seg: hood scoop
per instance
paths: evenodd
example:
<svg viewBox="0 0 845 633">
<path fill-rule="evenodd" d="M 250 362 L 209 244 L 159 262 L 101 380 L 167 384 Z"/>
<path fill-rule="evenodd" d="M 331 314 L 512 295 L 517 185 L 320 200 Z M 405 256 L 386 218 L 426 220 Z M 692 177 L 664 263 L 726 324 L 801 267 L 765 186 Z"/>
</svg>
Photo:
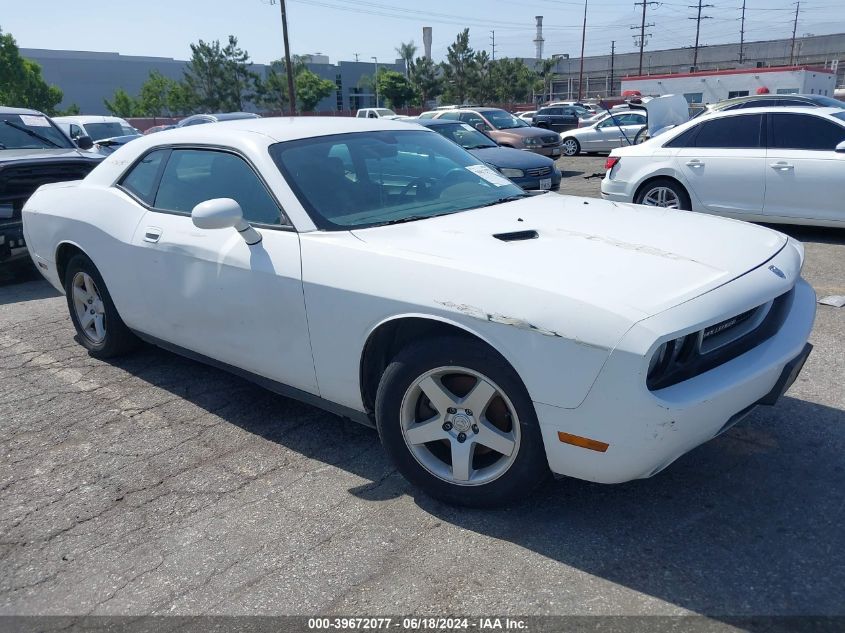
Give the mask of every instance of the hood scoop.
<svg viewBox="0 0 845 633">
<path fill-rule="evenodd" d="M 494 234 L 493 237 L 501 241 L 506 242 L 522 241 L 526 240 L 537 239 L 539 236 L 536 230 L 523 230 L 517 231 Z"/>
</svg>

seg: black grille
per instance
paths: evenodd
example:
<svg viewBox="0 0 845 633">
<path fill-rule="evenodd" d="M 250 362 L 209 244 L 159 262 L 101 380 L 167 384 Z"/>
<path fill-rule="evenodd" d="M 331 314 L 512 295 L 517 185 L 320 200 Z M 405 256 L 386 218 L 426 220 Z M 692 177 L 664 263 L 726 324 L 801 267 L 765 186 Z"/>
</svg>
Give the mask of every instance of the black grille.
<svg viewBox="0 0 845 633">
<path fill-rule="evenodd" d="M 534 177 L 539 177 L 547 175 L 551 173 L 552 168 L 548 166 L 544 167 L 534 168 L 526 170 L 526 175 Z"/>
<path fill-rule="evenodd" d="M 709 327 L 704 330 L 702 338 L 704 340 L 733 328 L 737 326 L 751 318 L 758 309 L 758 307 Z"/>
<path fill-rule="evenodd" d="M 91 163 L 56 164 L 9 166 L 3 169 L 0 178 L 0 199 L 26 198 L 30 195 L 41 185 L 50 183 L 77 180 L 84 178 L 96 164 L 92 161 Z"/>
</svg>

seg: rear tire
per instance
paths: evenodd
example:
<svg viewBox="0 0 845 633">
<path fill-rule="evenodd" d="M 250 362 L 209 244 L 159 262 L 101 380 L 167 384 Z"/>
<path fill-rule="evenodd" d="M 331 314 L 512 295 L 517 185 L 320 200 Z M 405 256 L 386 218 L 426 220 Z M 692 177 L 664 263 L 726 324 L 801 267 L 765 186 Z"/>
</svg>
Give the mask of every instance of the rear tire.
<svg viewBox="0 0 845 633">
<path fill-rule="evenodd" d="M 634 201 L 637 204 L 667 208 L 672 208 L 684 210 L 691 210 L 691 204 L 689 196 L 686 191 L 677 181 L 667 178 L 656 178 L 640 188 Z"/>
<path fill-rule="evenodd" d="M 102 277 L 93 262 L 85 255 L 80 253 L 73 256 L 66 267 L 64 285 L 69 312 L 80 343 L 96 358 L 103 359 L 121 355 L 134 349 L 139 345 L 139 341 L 123 322 L 114 305 Z"/>
<path fill-rule="evenodd" d="M 411 344 L 399 352 L 386 369 L 380 381 L 375 403 L 377 426 L 385 451 L 403 476 L 431 496 L 451 504 L 475 507 L 501 506 L 525 497 L 550 474 L 543 443 L 532 401 L 517 374 L 504 358 L 479 341 L 451 336 Z"/>
</svg>

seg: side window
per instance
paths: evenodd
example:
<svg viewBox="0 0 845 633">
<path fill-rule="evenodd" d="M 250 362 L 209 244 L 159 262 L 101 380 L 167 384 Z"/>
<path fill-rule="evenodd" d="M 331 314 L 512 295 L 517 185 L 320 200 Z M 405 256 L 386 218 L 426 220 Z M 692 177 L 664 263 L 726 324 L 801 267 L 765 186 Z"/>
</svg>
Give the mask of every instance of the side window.
<svg viewBox="0 0 845 633">
<path fill-rule="evenodd" d="M 760 148 L 760 135 L 762 115 L 755 114 L 753 115 L 737 115 L 703 122 L 695 139 L 695 146 L 701 148 Z"/>
<path fill-rule="evenodd" d="M 480 123 L 483 124 L 486 122 L 478 114 L 470 112 L 465 112 L 460 114 L 460 120 L 473 126 L 473 127 Z"/>
<path fill-rule="evenodd" d="M 75 124 L 70 124 L 70 135 L 71 139 L 75 140 L 79 138 L 79 137 L 83 135 L 83 131 L 79 126 Z"/>
<path fill-rule="evenodd" d="M 836 145 L 845 140 L 845 128 L 837 124 L 817 116 L 801 114 L 785 114 L 771 114 L 773 139 L 770 146 L 775 148 L 826 151 L 831 151 L 835 149 Z"/>
<path fill-rule="evenodd" d="M 439 117 L 438 118 L 449 120 L 459 120 L 460 114 L 462 113 L 451 111 L 447 112 L 446 112 Z"/>
<path fill-rule="evenodd" d="M 149 153 L 136 163 L 118 184 L 152 207 L 155 197 L 155 186 L 162 163 L 169 150 L 156 150 Z"/>
<path fill-rule="evenodd" d="M 163 171 L 154 206 L 158 209 L 180 213 L 190 214 L 194 206 L 206 200 L 218 198 L 231 198 L 237 201 L 243 210 L 244 218 L 251 223 L 278 225 L 282 223 L 279 208 L 253 170 L 242 158 L 230 153 L 210 150 L 174 149 Z"/>
<path fill-rule="evenodd" d="M 688 129 L 664 145 L 664 147 L 679 148 L 693 147 L 696 134 L 701 127 L 701 124 Z"/>
</svg>

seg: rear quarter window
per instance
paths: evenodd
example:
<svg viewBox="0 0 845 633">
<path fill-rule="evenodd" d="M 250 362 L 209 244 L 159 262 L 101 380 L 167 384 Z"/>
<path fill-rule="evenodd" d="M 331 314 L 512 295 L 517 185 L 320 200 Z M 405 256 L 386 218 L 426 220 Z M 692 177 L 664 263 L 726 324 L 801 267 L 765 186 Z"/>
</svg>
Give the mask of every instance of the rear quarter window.
<svg viewBox="0 0 845 633">
<path fill-rule="evenodd" d="M 128 171 L 119 183 L 122 187 L 151 207 L 154 201 L 159 174 L 164 160 L 170 150 L 155 150 L 147 154 Z"/>
</svg>

